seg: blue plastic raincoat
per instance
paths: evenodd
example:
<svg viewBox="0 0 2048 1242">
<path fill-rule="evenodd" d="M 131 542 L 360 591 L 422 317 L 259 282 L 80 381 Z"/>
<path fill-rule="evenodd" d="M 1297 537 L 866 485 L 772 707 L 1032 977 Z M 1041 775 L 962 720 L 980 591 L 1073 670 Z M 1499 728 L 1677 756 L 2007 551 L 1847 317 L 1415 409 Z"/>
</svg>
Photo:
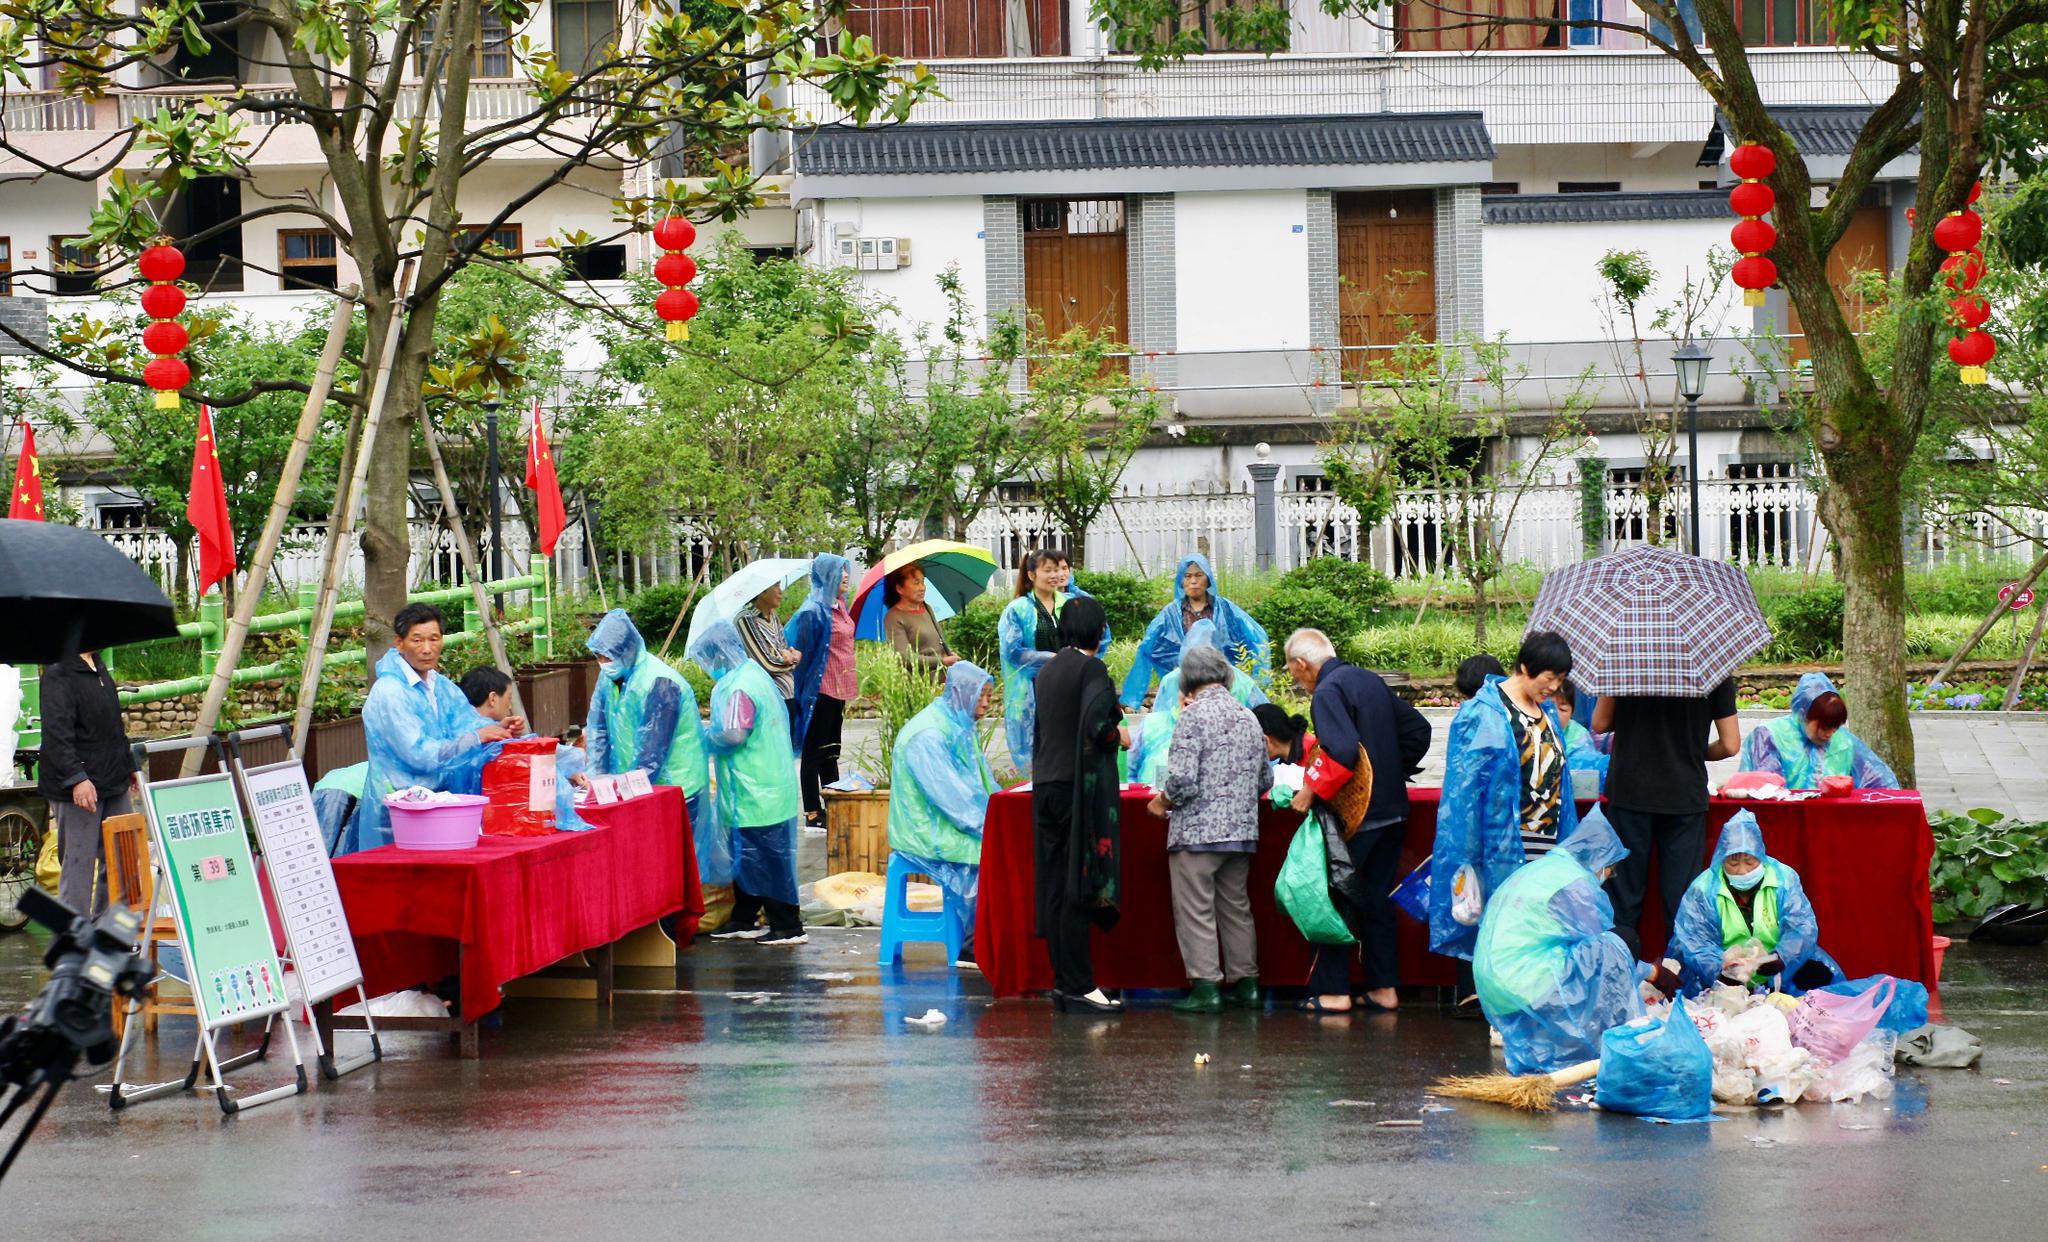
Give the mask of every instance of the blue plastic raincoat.
<svg viewBox="0 0 2048 1242">
<path fill-rule="evenodd" d="M 703 736 L 716 776 L 715 798 L 718 821 L 729 833 L 734 856 L 736 885 L 746 893 L 794 905 L 798 901 L 795 859 L 800 796 L 789 736 L 790 722 L 782 697 L 770 676 L 748 656 L 739 632 L 730 621 L 719 621 L 702 634 L 688 655 L 716 679 Z"/>
<path fill-rule="evenodd" d="M 1814 743 L 1804 729 L 1809 709 L 1818 697 L 1837 690 L 1825 673 L 1809 672 L 1798 681 L 1786 715 L 1752 731 L 1743 748 L 1740 770 L 1778 773 L 1783 776 L 1789 789 L 1817 789 L 1821 776 L 1842 775 L 1852 777 L 1854 788 L 1899 789 L 1898 779 L 1888 765 L 1846 727 L 1837 729 L 1825 747 Z"/>
<path fill-rule="evenodd" d="M 893 747 L 888 827 L 890 847 L 959 898 L 968 921 L 963 931 L 971 935 L 984 821 L 995 779 L 977 734 L 976 707 L 992 676 L 971 663 L 961 660 L 948 668 L 943 692 L 901 728 Z"/>
<path fill-rule="evenodd" d="M 1180 711 L 1180 672 L 1177 668 L 1162 678 L 1151 712 L 1146 716 L 1130 753 L 1129 769 L 1130 779 L 1157 788 L 1162 787 L 1168 763 L 1171 739 Z M 1256 680 L 1242 670 L 1234 668 L 1231 695 L 1249 709 L 1269 700 Z M 1215 647 L 1215 627 L 1206 619 L 1189 627 L 1182 651 L 1201 646 Z"/>
<path fill-rule="evenodd" d="M 1710 988 L 1721 974 L 1724 950 L 1752 937 L 1784 962 L 1776 982 L 1788 993 L 1800 994 L 1791 977 L 1808 962 L 1816 960 L 1827 966 L 1838 980 L 1846 978 L 1838 964 L 1818 946 L 1818 919 L 1794 869 L 1766 855 L 1763 835 L 1754 813 L 1746 810 L 1734 815 L 1721 831 L 1712 862 L 1688 887 L 1675 917 L 1671 954 L 1680 961 L 1682 984 L 1689 995 Z M 1755 890 L 1750 915 L 1745 918 L 1723 873 L 1723 860 L 1734 853 L 1749 854 L 1763 862 L 1764 876 Z M 1768 987 L 1772 980 L 1759 977 L 1754 983 Z"/>
<path fill-rule="evenodd" d="M 998 619 L 998 642 L 1003 681 L 1005 732 L 1013 766 L 1026 777 L 1030 777 L 1035 723 L 1035 681 L 1039 670 L 1060 649 L 1055 624 L 1046 624 L 1031 591 L 1014 598 L 1004 609 Z M 1059 602 L 1089 593 L 1071 584 Z M 1105 623 L 1100 643 L 1105 650 L 1112 641 L 1111 628 Z"/>
<path fill-rule="evenodd" d="M 1603 793 L 1612 756 L 1599 751 L 1589 730 L 1575 720 L 1564 728 L 1564 741 L 1568 771 L 1590 771 L 1598 774 L 1598 789 Z"/>
<path fill-rule="evenodd" d="M 1471 865 L 1478 876 L 1485 909 L 1507 880 L 1527 860 L 1520 830 L 1522 773 L 1500 675 L 1490 675 L 1474 698 L 1460 707 L 1450 729 L 1430 880 L 1430 934 L 1432 951 L 1450 956 L 1471 959 L 1479 928 L 1457 922 L 1452 915 L 1453 879 L 1460 866 Z M 1559 812 L 1558 839 L 1565 840 L 1578 825 L 1577 809 L 1567 784 Z M 1564 732 L 1554 706 L 1546 702 L 1543 709 L 1560 738 Z"/>
<path fill-rule="evenodd" d="M 692 689 L 682 675 L 646 648 L 644 639 L 623 609 L 612 609 L 601 618 L 585 646 L 602 661 L 585 723 L 586 770 L 603 775 L 617 775 L 637 768 L 652 782 L 682 789 L 703 883 L 729 883 L 729 855 L 708 796 L 709 771 L 699 726 L 699 709 Z M 565 778 L 558 758 L 558 780 Z"/>
<path fill-rule="evenodd" d="M 1549 853 L 1516 871 L 1486 902 L 1474 958 L 1475 981 L 1484 1012 L 1504 1040 L 1507 1069 L 1512 1074 L 1547 1073 L 1598 1057 L 1602 1032 L 1644 1015 L 1638 984 L 1651 973 L 1612 929 L 1613 910 L 1598 874 L 1628 855 L 1616 834 L 1596 808 Z"/>
<path fill-rule="evenodd" d="M 808 597 L 785 627 L 785 642 L 802 653 L 793 674 L 797 707 L 796 733 L 792 741 L 801 749 L 822 684 L 836 615 L 843 616 L 849 629 L 853 623 L 841 597 L 849 564 L 842 556 L 825 553 L 814 558 L 811 566 Z"/>
<path fill-rule="evenodd" d="M 1187 633 L 1184 611 L 1186 600 L 1185 581 L 1189 568 L 1200 568 L 1208 580 L 1217 644 L 1236 667 L 1248 670 L 1255 679 L 1263 683 L 1270 669 L 1270 641 L 1264 629 L 1245 611 L 1218 593 L 1216 577 L 1208 558 L 1198 553 L 1182 558 L 1175 573 L 1174 598 L 1153 619 L 1139 643 L 1137 657 L 1122 687 L 1121 700 L 1128 709 L 1141 703 L 1155 674 L 1162 677 L 1178 667 Z"/>
<path fill-rule="evenodd" d="M 415 675 L 396 646 L 385 653 L 376 666 L 376 679 L 363 709 L 368 766 L 362 795 L 338 855 L 388 845 L 393 839 L 385 795 L 414 786 L 455 793 L 467 781 L 480 781 L 482 721 L 455 681 L 437 671 L 424 679 Z"/>
</svg>

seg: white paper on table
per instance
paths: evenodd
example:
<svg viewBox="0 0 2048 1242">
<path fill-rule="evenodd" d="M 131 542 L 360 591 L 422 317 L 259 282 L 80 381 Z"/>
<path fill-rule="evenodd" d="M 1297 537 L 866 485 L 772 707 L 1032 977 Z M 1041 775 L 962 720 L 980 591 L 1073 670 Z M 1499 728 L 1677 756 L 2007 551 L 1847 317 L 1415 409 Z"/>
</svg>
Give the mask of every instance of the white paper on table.
<svg viewBox="0 0 2048 1242">
<path fill-rule="evenodd" d="M 653 788 L 647 773 L 643 769 L 635 768 L 618 776 L 618 792 L 622 798 L 631 798 L 651 794 Z"/>
<path fill-rule="evenodd" d="M 603 805 L 614 804 L 621 800 L 617 776 L 594 774 L 589 777 L 589 788 L 597 803 Z"/>
</svg>

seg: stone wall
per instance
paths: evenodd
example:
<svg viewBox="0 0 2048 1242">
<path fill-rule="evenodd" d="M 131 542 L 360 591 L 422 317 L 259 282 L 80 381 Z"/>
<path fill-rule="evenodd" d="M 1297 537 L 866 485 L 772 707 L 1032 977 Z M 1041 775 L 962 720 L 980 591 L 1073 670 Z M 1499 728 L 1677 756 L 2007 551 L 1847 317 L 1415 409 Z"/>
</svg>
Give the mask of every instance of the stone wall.
<svg viewBox="0 0 2048 1242">
<path fill-rule="evenodd" d="M 196 724 L 204 696 L 202 692 L 170 699 L 124 707 L 124 726 L 131 739 L 139 740 L 188 735 Z M 259 719 L 290 712 L 296 698 L 296 687 L 281 681 L 249 684 L 235 688 L 229 706 L 239 720 Z M 124 684 L 121 689 L 133 689 L 132 685 Z"/>
</svg>

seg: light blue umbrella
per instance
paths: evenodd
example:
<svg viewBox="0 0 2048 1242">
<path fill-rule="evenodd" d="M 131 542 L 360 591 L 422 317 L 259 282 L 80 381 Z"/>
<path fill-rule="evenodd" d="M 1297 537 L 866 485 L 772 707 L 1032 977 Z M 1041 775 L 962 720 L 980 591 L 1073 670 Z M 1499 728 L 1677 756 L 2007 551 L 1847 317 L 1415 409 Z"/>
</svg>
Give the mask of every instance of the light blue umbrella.
<svg viewBox="0 0 2048 1242">
<path fill-rule="evenodd" d="M 692 615 L 684 652 L 693 650 L 701 634 L 719 620 L 733 620 L 741 609 L 764 591 L 778 585 L 785 587 L 808 576 L 813 558 L 770 558 L 751 562 L 721 582 L 698 603 Z"/>
</svg>

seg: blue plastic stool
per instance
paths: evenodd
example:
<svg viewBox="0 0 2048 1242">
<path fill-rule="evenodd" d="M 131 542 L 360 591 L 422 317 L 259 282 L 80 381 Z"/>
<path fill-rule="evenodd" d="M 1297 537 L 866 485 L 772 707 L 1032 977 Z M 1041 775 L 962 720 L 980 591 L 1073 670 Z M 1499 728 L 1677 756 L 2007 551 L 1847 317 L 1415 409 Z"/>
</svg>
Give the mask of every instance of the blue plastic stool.
<svg viewBox="0 0 2048 1242">
<path fill-rule="evenodd" d="M 907 907 L 907 886 L 912 875 L 924 874 L 915 863 L 891 851 L 885 885 L 885 900 L 878 956 L 880 966 L 893 967 L 901 964 L 903 946 L 907 943 L 940 943 L 946 947 L 948 969 L 959 960 L 962 949 L 963 910 L 956 896 L 942 886 L 943 906 L 939 912 L 916 912 Z"/>
</svg>

